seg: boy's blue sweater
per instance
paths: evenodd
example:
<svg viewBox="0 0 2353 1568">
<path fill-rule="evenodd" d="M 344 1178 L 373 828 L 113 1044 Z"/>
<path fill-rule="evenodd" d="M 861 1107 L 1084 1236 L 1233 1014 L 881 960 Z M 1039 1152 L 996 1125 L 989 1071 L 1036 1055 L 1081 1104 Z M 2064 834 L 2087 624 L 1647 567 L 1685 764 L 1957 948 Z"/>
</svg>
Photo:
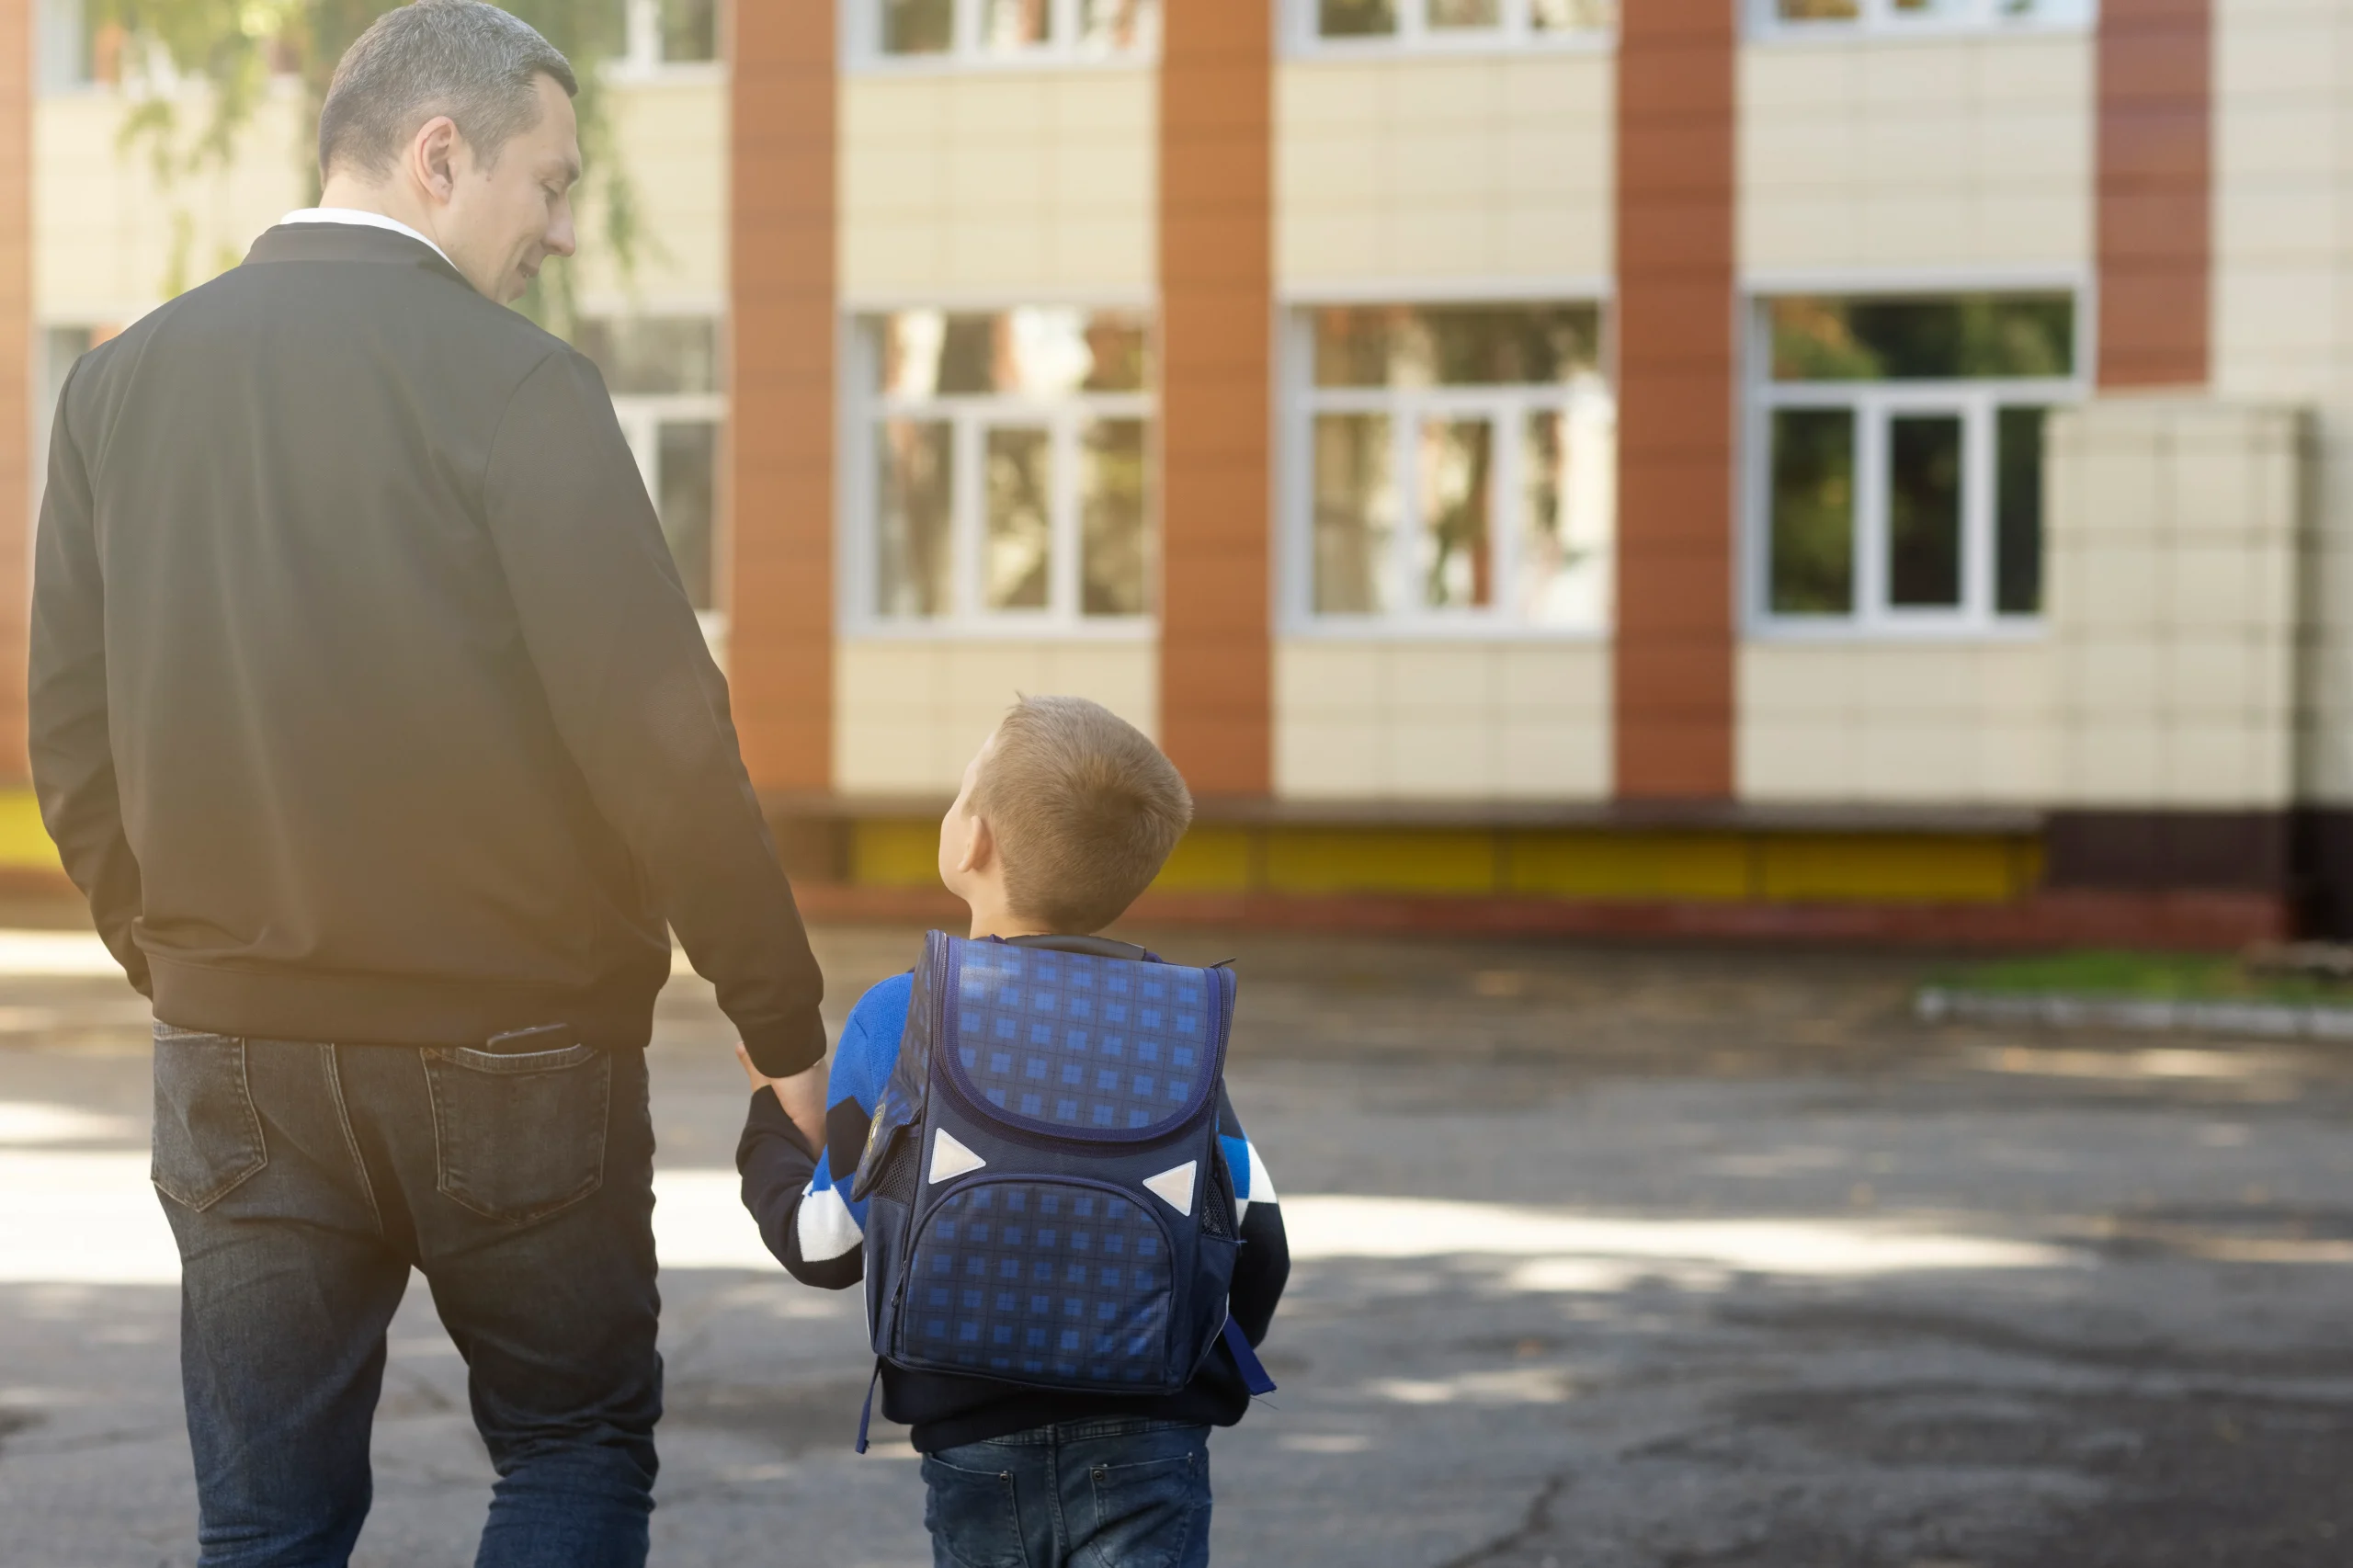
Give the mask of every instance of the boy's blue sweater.
<svg viewBox="0 0 2353 1568">
<path fill-rule="evenodd" d="M 865 1204 L 849 1199 L 849 1187 L 865 1147 L 875 1106 L 897 1062 L 912 994 L 913 974 L 902 974 L 873 986 L 854 1007 L 835 1053 L 829 1077 L 826 1149 L 814 1158 L 771 1092 L 756 1093 L 737 1153 L 743 1198 L 770 1251 L 803 1283 L 843 1290 L 862 1282 Z M 1024 1388 L 986 1379 L 911 1371 L 883 1365 L 883 1414 L 913 1427 L 913 1445 L 925 1453 L 1071 1420 L 1128 1415 L 1222 1426 L 1238 1422 L 1250 1396 L 1222 1342 L 1186 1390 L 1169 1396 L 1085 1395 Z M 1233 1177 L 1243 1243 L 1230 1300 L 1232 1315 L 1254 1346 L 1263 1339 L 1288 1277 L 1287 1244 L 1273 1186 L 1220 1085 L 1220 1143 Z"/>
</svg>

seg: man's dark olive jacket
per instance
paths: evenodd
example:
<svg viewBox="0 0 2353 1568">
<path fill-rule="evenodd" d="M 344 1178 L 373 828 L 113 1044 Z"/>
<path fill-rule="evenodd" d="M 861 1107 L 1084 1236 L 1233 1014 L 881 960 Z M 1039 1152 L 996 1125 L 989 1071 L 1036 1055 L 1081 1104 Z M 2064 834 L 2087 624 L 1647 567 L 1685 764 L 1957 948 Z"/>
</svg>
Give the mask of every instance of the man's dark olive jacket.
<svg viewBox="0 0 2353 1568">
<path fill-rule="evenodd" d="M 431 247 L 389 230 L 324 224 L 271 229 L 238 268 L 159 309 L 77 363 L 59 408 L 37 549 L 29 698 L 31 760 L 44 819 L 110 948 L 166 1023 L 230 1036 L 452 1046 L 552 1023 L 611 1048 L 642 1046 L 671 961 L 665 918 L 765 1072 L 784 1076 L 822 1059 L 821 978 L 742 762 L 726 697 L 597 369 L 559 340 L 474 291 Z"/>
</svg>

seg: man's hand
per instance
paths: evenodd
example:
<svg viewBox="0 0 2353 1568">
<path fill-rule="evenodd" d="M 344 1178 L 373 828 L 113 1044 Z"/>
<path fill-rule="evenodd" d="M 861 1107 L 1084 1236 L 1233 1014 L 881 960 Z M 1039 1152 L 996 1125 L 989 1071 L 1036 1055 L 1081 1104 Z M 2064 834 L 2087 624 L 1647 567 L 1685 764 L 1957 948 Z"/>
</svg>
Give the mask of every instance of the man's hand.
<svg viewBox="0 0 2353 1568">
<path fill-rule="evenodd" d="M 825 1108 L 826 1066 L 823 1062 L 792 1077 L 778 1079 L 764 1075 L 752 1061 L 745 1047 L 739 1040 L 734 1051 L 755 1094 L 764 1087 L 770 1089 L 813 1153 L 823 1150 L 825 1140 Z"/>
</svg>

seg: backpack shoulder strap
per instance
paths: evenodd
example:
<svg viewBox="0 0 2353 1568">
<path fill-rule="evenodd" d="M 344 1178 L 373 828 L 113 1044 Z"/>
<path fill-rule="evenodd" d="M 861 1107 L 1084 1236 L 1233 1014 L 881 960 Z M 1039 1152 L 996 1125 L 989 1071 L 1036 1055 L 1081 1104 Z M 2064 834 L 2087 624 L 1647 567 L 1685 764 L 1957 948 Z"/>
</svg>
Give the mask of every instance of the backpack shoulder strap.
<svg viewBox="0 0 2353 1568">
<path fill-rule="evenodd" d="M 876 1100 L 866 1145 L 850 1187 L 852 1200 L 862 1200 L 871 1192 L 888 1161 L 898 1131 L 922 1119 L 928 1098 L 933 1041 L 930 1029 L 931 991 L 945 984 L 949 937 L 937 930 L 926 934 L 924 958 L 914 969 L 908 1014 L 895 1063 Z"/>
<path fill-rule="evenodd" d="M 1276 1392 L 1277 1388 L 1237 1322 L 1229 1312 L 1221 1334 L 1250 1395 L 1258 1396 Z"/>
</svg>

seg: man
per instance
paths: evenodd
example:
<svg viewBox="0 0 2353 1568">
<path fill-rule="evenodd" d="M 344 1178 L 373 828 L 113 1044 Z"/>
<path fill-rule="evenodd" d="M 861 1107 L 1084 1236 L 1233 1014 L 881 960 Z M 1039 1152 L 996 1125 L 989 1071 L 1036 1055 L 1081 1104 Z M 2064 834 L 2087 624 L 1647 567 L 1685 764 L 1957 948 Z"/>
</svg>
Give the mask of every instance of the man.
<svg viewBox="0 0 2353 1568">
<path fill-rule="evenodd" d="M 156 1013 L 154 1177 L 184 1258 L 183 1374 L 207 1567 L 346 1562 L 369 1505 L 369 1439 L 389 1323 L 414 1264 L 469 1365 L 473 1415 L 500 1477 L 478 1560 L 484 1564 L 637 1564 L 645 1561 L 660 1394 L 644 1044 L 670 961 L 665 919 L 813 1142 L 822 1140 L 821 981 L 743 767 L 725 698 L 600 380 L 590 363 L 507 309 L 550 257 L 572 255 L 578 159 L 572 67 L 529 27 L 478 0 L 423 0 L 380 18 L 340 64 L 321 114 L 324 205 L 264 233 L 241 267 L 160 309 L 79 363 L 62 399 L 38 549 L 31 684 L 33 765 L 45 819 L 107 941 Z"/>
</svg>

